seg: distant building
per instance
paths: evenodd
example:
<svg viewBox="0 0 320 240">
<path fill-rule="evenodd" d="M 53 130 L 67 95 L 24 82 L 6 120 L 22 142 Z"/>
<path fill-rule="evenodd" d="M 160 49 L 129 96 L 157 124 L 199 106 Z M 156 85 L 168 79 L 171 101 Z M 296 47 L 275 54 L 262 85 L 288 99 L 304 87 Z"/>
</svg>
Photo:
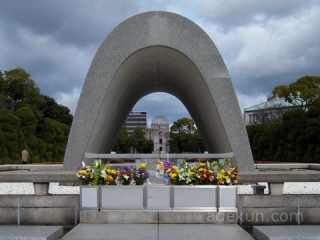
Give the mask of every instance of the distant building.
<svg viewBox="0 0 320 240">
<path fill-rule="evenodd" d="M 124 125 L 125 128 L 129 134 L 133 133 L 135 128 L 138 127 L 140 127 L 144 132 L 147 128 L 147 112 L 132 112 L 134 111 L 130 112 Z"/>
<path fill-rule="evenodd" d="M 146 129 L 146 135 L 145 135 L 147 139 L 153 140 L 154 144 L 154 153 L 168 153 L 170 148 L 169 141 L 170 139 L 170 135 L 169 122 L 167 118 L 163 116 L 157 116 L 152 119 L 151 128 Z"/>
<path fill-rule="evenodd" d="M 270 122 L 281 122 L 282 120 L 283 113 L 290 109 L 297 108 L 297 106 L 291 103 L 287 102 L 283 99 L 280 99 L 272 94 L 270 94 L 267 101 L 244 109 L 244 121 L 245 125 L 249 125 L 265 123 Z"/>
</svg>

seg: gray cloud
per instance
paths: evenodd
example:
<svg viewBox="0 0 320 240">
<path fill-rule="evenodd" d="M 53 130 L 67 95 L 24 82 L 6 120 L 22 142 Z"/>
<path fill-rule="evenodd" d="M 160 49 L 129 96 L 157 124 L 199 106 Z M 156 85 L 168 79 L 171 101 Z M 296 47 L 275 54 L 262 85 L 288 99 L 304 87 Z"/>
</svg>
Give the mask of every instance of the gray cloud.
<svg viewBox="0 0 320 240">
<path fill-rule="evenodd" d="M 120 0 L 96 1 L 82 0 L 55 1 L 47 0 L 0 0 L 0 71 L 8 70 L 18 67 L 24 68 L 36 82 L 40 88 L 42 93 L 54 97 L 59 103 L 67 105 L 74 112 L 85 76 L 96 51 L 109 32 L 120 23 L 129 17 L 142 12 L 154 10 L 169 11 L 185 16 L 196 23 L 205 30 L 217 46 L 224 59 L 234 84 L 241 108 L 256 104 L 264 100 L 276 85 L 288 84 L 305 75 L 320 75 L 320 35 L 319 30 L 320 0 L 287 0 L 283 1 L 273 0 L 268 1 L 246 0 L 239 1 L 223 0 L 172 1 L 166 0 Z M 185 108 L 179 100 L 170 95 L 162 93 L 156 93 L 144 97 L 137 104 L 133 110 L 140 111 L 148 111 L 149 123 L 155 115 L 164 115 L 172 122 L 182 117 L 190 116 Z"/>
</svg>

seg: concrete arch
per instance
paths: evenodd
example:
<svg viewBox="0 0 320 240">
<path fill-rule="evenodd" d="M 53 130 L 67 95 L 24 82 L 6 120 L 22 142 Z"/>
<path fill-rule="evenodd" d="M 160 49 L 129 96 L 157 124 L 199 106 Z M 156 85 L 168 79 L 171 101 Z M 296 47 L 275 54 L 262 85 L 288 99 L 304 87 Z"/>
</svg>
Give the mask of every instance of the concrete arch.
<svg viewBox="0 0 320 240">
<path fill-rule="evenodd" d="M 148 94 L 155 92 L 165 92 L 176 96 L 186 107 L 197 125 L 209 152 L 213 153 L 234 152 L 234 159 L 238 162 L 240 170 L 253 170 L 253 162 L 248 140 L 239 106 L 231 80 L 223 60 L 218 50 L 208 35 L 198 26 L 184 17 L 169 12 L 147 12 L 129 18 L 116 27 L 106 38 L 98 50 L 90 66 L 78 103 L 70 133 L 64 161 L 64 170 L 78 170 L 86 152 L 97 153 L 106 153 L 110 152 L 116 138 L 129 112 L 139 99 Z"/>
</svg>

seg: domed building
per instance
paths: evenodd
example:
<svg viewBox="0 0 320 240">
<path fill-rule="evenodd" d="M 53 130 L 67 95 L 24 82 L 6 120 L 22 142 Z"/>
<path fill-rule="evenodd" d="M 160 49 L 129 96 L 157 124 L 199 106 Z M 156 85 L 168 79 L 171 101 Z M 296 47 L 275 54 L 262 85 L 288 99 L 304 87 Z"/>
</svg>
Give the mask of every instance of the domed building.
<svg viewBox="0 0 320 240">
<path fill-rule="evenodd" d="M 169 142 L 170 138 L 170 134 L 169 123 L 168 119 L 164 116 L 157 116 L 152 119 L 151 128 L 146 129 L 146 138 L 149 139 L 153 140 L 154 144 L 154 153 L 168 153 L 170 148 Z"/>
</svg>

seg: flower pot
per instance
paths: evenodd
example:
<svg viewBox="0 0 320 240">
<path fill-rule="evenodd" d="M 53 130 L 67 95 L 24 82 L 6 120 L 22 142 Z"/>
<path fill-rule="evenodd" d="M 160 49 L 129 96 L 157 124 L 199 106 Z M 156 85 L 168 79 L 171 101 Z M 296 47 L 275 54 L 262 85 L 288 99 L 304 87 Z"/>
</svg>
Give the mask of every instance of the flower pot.
<svg viewBox="0 0 320 240">
<path fill-rule="evenodd" d="M 171 209 L 171 191 L 172 187 L 171 186 L 163 185 L 148 185 L 146 188 L 146 195 L 145 193 L 146 199 L 146 209 L 160 209 L 158 210 L 165 209 Z"/>
<path fill-rule="evenodd" d="M 202 210 L 217 211 L 217 186 L 213 185 L 190 186 L 178 186 L 176 184 L 173 188 L 173 210 Z"/>
<path fill-rule="evenodd" d="M 233 186 L 223 186 L 219 185 L 218 190 L 219 188 L 219 206 L 218 211 L 221 212 L 237 212 L 237 186 L 231 185 Z"/>
<path fill-rule="evenodd" d="M 141 185 L 136 186 L 126 185 L 119 186 L 100 186 L 100 210 L 121 209 L 144 209 L 144 203 L 143 198 L 144 190 L 145 186 Z"/>
<path fill-rule="evenodd" d="M 81 210 L 99 210 L 99 186 L 83 185 L 81 185 L 80 188 L 80 206 Z"/>
</svg>

